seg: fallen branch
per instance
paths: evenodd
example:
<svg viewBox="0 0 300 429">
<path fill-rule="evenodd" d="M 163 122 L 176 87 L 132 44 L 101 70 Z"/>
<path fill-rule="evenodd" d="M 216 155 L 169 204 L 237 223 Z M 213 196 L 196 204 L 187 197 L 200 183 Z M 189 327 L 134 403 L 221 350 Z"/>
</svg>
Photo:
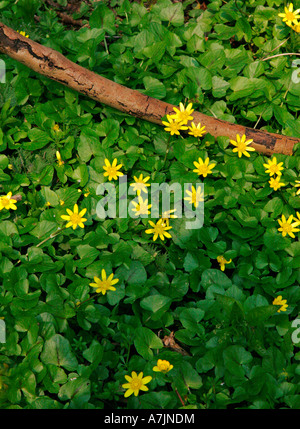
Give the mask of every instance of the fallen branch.
<svg viewBox="0 0 300 429">
<path fill-rule="evenodd" d="M 37 72 L 97 101 L 133 116 L 161 125 L 161 118 L 167 114 L 174 114 L 173 105 L 150 97 L 139 92 L 116 83 L 80 66 L 69 60 L 60 53 L 50 48 L 41 45 L 21 35 L 12 29 L 0 23 L 0 51 Z M 289 155 L 293 154 L 293 147 L 300 139 L 259 130 L 231 123 L 208 116 L 199 112 L 193 112 L 194 124 L 200 123 L 206 126 L 206 130 L 215 137 L 222 136 L 227 136 L 231 139 L 236 140 L 236 134 L 245 134 L 248 139 L 253 139 L 252 146 L 259 152 L 266 154 L 280 153 Z"/>
</svg>

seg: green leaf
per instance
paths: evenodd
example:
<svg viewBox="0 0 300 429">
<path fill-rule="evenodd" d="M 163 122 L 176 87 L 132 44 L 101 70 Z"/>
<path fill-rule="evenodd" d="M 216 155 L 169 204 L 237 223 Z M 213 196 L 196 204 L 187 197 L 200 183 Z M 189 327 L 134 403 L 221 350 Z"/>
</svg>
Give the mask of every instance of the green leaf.
<svg viewBox="0 0 300 429">
<path fill-rule="evenodd" d="M 237 378 L 243 378 L 246 370 L 247 365 L 253 360 L 251 353 L 247 352 L 244 347 L 238 345 L 234 345 L 226 348 L 223 353 L 225 367 L 227 371 L 228 371 Z"/>
<path fill-rule="evenodd" d="M 94 10 L 90 16 L 90 20 L 89 21 L 91 29 L 96 28 L 102 29 L 106 32 L 111 35 L 114 35 L 116 31 L 115 30 L 115 16 L 112 10 L 109 9 L 104 3 L 100 2 L 99 2 Z"/>
<path fill-rule="evenodd" d="M 28 150 L 35 150 L 40 149 L 47 145 L 50 141 L 51 140 L 48 134 L 44 131 L 37 128 L 34 128 L 28 131 L 28 137 L 30 138 L 31 142 L 27 142 L 23 143 L 23 149 Z"/>
<path fill-rule="evenodd" d="M 156 295 L 152 295 L 145 298 L 141 300 L 140 304 L 142 308 L 149 311 L 153 313 L 152 319 L 154 320 L 158 320 L 164 312 L 166 312 L 170 306 L 172 302 L 172 299 L 168 297 L 158 294 Z M 153 318 L 154 314 L 156 318 Z"/>
<path fill-rule="evenodd" d="M 174 26 L 179 26 L 183 25 L 184 21 L 184 18 L 183 7 L 181 3 L 178 3 L 174 4 L 170 4 L 167 6 L 162 8 L 159 13 L 159 16 L 162 21 L 167 21 L 173 25 Z"/>
<path fill-rule="evenodd" d="M 140 327 L 136 329 L 136 334 L 134 339 L 134 343 L 136 350 L 144 359 L 149 360 L 153 358 L 153 353 L 151 349 L 159 349 L 163 347 L 162 342 L 158 336 L 153 333 L 149 328 Z"/>
<path fill-rule="evenodd" d="M 71 349 L 70 343 L 66 338 L 59 334 L 57 334 L 45 342 L 43 350 L 41 354 L 41 360 L 46 364 L 50 364 L 65 368 L 70 371 L 75 371 L 78 365 L 78 362 L 76 358 Z"/>
<path fill-rule="evenodd" d="M 142 92 L 147 95 L 154 98 L 161 99 L 165 97 L 166 95 L 166 90 L 164 85 L 157 79 L 147 76 L 142 80 L 146 89 Z"/>
</svg>

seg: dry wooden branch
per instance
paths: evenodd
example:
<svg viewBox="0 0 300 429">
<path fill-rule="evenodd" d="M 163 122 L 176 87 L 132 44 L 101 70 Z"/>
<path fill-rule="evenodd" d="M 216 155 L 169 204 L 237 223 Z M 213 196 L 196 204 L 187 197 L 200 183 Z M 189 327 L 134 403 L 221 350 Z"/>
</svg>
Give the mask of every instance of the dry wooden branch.
<svg viewBox="0 0 300 429">
<path fill-rule="evenodd" d="M 164 115 L 174 113 L 173 105 L 150 97 L 139 92 L 116 83 L 78 65 L 68 59 L 60 53 L 50 48 L 41 45 L 21 35 L 12 29 L 0 23 L 0 52 L 1 52 L 22 63 L 36 72 L 41 74 L 93 99 L 133 116 L 161 125 L 161 119 Z M 293 147 L 300 139 L 267 132 L 231 123 L 208 116 L 199 112 L 194 112 L 193 115 L 195 124 L 200 123 L 206 126 L 206 130 L 215 137 L 222 136 L 227 136 L 231 139 L 236 140 L 236 134 L 245 134 L 248 139 L 253 139 L 252 146 L 258 151 L 265 154 L 281 153 L 289 155 L 293 154 Z"/>
</svg>

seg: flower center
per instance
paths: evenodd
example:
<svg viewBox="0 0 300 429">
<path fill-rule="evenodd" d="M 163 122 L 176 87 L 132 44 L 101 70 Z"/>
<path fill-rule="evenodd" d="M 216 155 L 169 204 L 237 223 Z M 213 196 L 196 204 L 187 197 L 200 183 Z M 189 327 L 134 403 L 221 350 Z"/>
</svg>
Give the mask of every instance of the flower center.
<svg viewBox="0 0 300 429">
<path fill-rule="evenodd" d="M 188 118 L 190 115 L 188 111 L 183 111 L 185 112 L 181 112 L 179 116 L 179 118 L 181 121 L 185 121 L 189 119 Z"/>
<path fill-rule="evenodd" d="M 179 123 L 173 122 L 175 123 L 171 123 L 170 126 L 171 130 L 174 131 L 178 131 L 179 127 L 180 127 Z"/>
<path fill-rule="evenodd" d="M 110 177 L 111 176 L 115 176 L 117 171 L 115 167 L 109 167 L 107 170 L 107 171 Z"/>
<path fill-rule="evenodd" d="M 73 213 L 70 218 L 70 221 L 74 224 L 79 224 L 81 221 L 81 216 L 78 215 L 80 214 Z"/>
<path fill-rule="evenodd" d="M 110 287 L 110 283 L 106 280 L 102 280 L 100 285 L 99 286 L 103 289 L 108 290 Z"/>
<path fill-rule="evenodd" d="M 292 232 L 293 227 L 292 226 L 291 224 L 287 223 L 286 223 L 282 225 L 283 231 L 287 232 L 288 234 L 288 232 Z"/>
<path fill-rule="evenodd" d="M 139 390 L 142 385 L 142 381 L 140 379 L 136 379 L 131 381 L 131 386 L 132 390 Z"/>
<path fill-rule="evenodd" d="M 291 21 L 295 19 L 295 16 L 293 12 L 287 12 L 286 15 L 287 20 Z"/>
<path fill-rule="evenodd" d="M 243 152 L 241 153 L 245 152 L 245 151 L 247 147 L 248 146 L 244 143 L 240 142 L 238 145 L 238 151 Z"/>
<path fill-rule="evenodd" d="M 142 190 L 146 187 L 145 186 L 144 182 L 136 182 L 135 184 L 135 188 L 141 190 Z"/>
<path fill-rule="evenodd" d="M 207 173 L 209 168 L 208 167 L 208 166 L 204 164 L 200 166 L 199 165 L 198 169 L 200 173 Z"/>
<path fill-rule="evenodd" d="M 164 231 L 165 224 L 161 223 L 163 224 L 157 225 L 155 227 L 155 232 L 159 234 L 159 235 L 163 233 Z"/>
<path fill-rule="evenodd" d="M 137 212 L 139 212 L 141 214 L 148 214 L 148 212 L 147 205 L 145 204 L 138 204 L 136 207 Z"/>
<path fill-rule="evenodd" d="M 272 173 L 276 173 L 278 170 L 278 166 L 274 164 L 271 166 L 270 165 L 270 170 Z"/>
</svg>

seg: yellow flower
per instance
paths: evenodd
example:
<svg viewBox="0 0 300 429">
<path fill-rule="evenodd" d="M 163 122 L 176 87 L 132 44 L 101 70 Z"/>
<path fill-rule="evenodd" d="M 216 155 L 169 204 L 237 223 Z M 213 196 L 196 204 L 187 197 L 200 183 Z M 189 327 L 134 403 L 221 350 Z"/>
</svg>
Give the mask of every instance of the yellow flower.
<svg viewBox="0 0 300 429">
<path fill-rule="evenodd" d="M 61 157 L 61 155 L 59 151 L 56 151 L 56 157 L 58 161 L 57 162 L 59 166 L 61 166 L 65 163 L 64 162 Z"/>
<path fill-rule="evenodd" d="M 94 277 L 94 279 L 95 283 L 90 283 L 90 286 L 96 288 L 96 293 L 101 293 L 105 295 L 107 291 L 112 290 L 110 291 L 115 291 L 116 289 L 113 285 L 119 282 L 119 279 L 113 279 L 114 274 L 110 274 L 108 278 L 104 269 L 102 269 L 101 274 L 102 279 L 97 278 L 99 277 Z"/>
<path fill-rule="evenodd" d="M 206 126 L 201 127 L 201 123 L 199 123 L 198 122 L 197 127 L 193 121 L 191 125 L 191 126 L 188 127 L 190 131 L 188 134 L 193 136 L 196 137 L 202 137 L 205 132 L 206 134 L 205 127 Z"/>
<path fill-rule="evenodd" d="M 150 212 L 148 209 L 152 208 L 152 204 L 149 204 L 148 206 L 148 199 L 145 200 L 144 201 L 140 195 L 138 198 L 138 203 L 134 201 L 132 201 L 132 204 L 136 207 L 132 209 L 132 211 L 136 211 L 135 216 L 137 216 L 145 214 L 150 214 Z"/>
<path fill-rule="evenodd" d="M 204 201 L 204 195 L 201 189 L 201 187 L 198 187 L 197 192 L 194 186 L 192 186 L 192 191 L 188 191 L 187 189 L 186 193 L 190 196 L 184 198 L 184 200 L 187 200 L 190 204 L 194 204 L 195 208 L 197 208 L 200 202 Z"/>
<path fill-rule="evenodd" d="M 285 237 L 287 234 L 293 238 L 295 238 L 294 232 L 298 232 L 300 230 L 295 227 L 298 226 L 298 222 L 292 223 L 293 219 L 293 215 L 290 215 L 287 221 L 284 215 L 282 215 L 282 219 L 278 219 L 278 222 L 280 226 L 278 229 L 279 232 L 282 232 L 282 236 Z"/>
<path fill-rule="evenodd" d="M 66 203 L 62 200 L 60 200 L 60 204 L 61 206 L 65 204 Z"/>
<path fill-rule="evenodd" d="M 29 35 L 25 35 L 27 34 L 23 31 L 17 31 L 19 34 L 27 38 L 29 38 Z"/>
<path fill-rule="evenodd" d="M 299 21 L 296 25 L 290 27 L 297 33 L 300 33 L 300 23 Z"/>
<path fill-rule="evenodd" d="M 211 171 L 215 166 L 217 164 L 213 163 L 209 165 L 209 158 L 206 158 L 204 162 L 203 161 L 199 156 L 198 160 L 198 164 L 196 161 L 193 162 L 196 168 L 192 171 L 195 172 L 200 176 L 200 175 L 204 175 L 202 176 L 205 177 L 209 174 L 210 174 L 213 172 Z"/>
<path fill-rule="evenodd" d="M 256 150 L 252 147 L 248 147 L 249 144 L 253 142 L 253 139 L 250 139 L 246 141 L 246 137 L 245 133 L 242 137 L 242 139 L 238 133 L 236 137 L 237 141 L 231 140 L 230 139 L 230 143 L 237 147 L 233 148 L 233 152 L 238 152 L 238 157 L 240 157 L 243 155 L 250 157 L 250 154 L 246 151 L 254 151 Z"/>
<path fill-rule="evenodd" d="M 46 204 L 46 206 L 51 206 L 51 203 L 48 201 Z"/>
<path fill-rule="evenodd" d="M 13 169 L 13 165 L 11 164 L 9 164 L 8 167 L 11 171 Z"/>
<path fill-rule="evenodd" d="M 169 225 L 169 219 L 172 218 L 177 218 L 177 216 L 170 213 L 173 213 L 177 210 L 175 209 L 171 209 L 173 210 L 165 211 L 163 212 L 161 217 L 163 222 L 164 223 L 165 223 L 168 228 Z"/>
<path fill-rule="evenodd" d="M 86 188 L 84 195 L 84 197 L 88 197 L 90 195 L 90 191 L 87 189 Z"/>
<path fill-rule="evenodd" d="M 300 212 L 296 212 L 297 217 L 292 218 L 295 220 L 296 225 L 294 226 L 299 226 L 300 224 Z"/>
<path fill-rule="evenodd" d="M 288 9 L 286 6 L 285 8 L 285 12 L 283 13 L 278 14 L 279 17 L 281 17 L 283 22 L 286 22 L 287 25 L 290 26 L 293 24 L 298 24 L 297 19 L 300 18 L 300 9 L 293 11 L 293 5 L 294 4 L 290 3 Z"/>
<path fill-rule="evenodd" d="M 106 172 L 105 171 L 104 176 L 108 176 L 109 181 L 113 180 L 111 179 L 117 180 L 118 178 L 118 176 L 123 176 L 123 173 L 119 171 L 118 171 L 122 166 L 122 164 L 117 165 L 117 159 L 115 158 L 111 165 L 108 159 L 105 159 L 105 166 L 103 166 L 103 168 Z"/>
<path fill-rule="evenodd" d="M 159 236 L 161 240 L 164 240 L 165 237 L 170 238 L 171 238 L 171 235 L 166 231 L 169 230 L 173 227 L 169 226 L 167 226 L 163 221 L 163 219 L 159 219 L 156 224 L 154 222 L 150 221 L 149 222 L 150 226 L 152 226 L 152 228 L 145 231 L 148 234 L 154 234 L 153 239 L 155 242 L 158 237 Z"/>
<path fill-rule="evenodd" d="M 296 193 L 296 195 L 299 195 L 300 193 L 300 181 L 296 181 L 294 186 L 297 188 L 299 187 L 299 188 Z"/>
<path fill-rule="evenodd" d="M 272 304 L 275 305 L 279 305 L 281 306 L 278 310 L 277 312 L 283 311 L 287 311 L 286 310 L 288 306 L 287 303 L 286 305 L 287 300 L 283 300 L 282 297 L 283 296 L 279 296 L 274 299 Z"/>
<path fill-rule="evenodd" d="M 191 113 L 195 110 L 191 108 L 193 107 L 192 103 L 189 103 L 186 109 L 181 101 L 178 109 L 175 107 L 173 107 L 173 110 L 176 112 L 175 115 L 172 115 L 172 119 L 173 117 L 176 122 L 181 122 L 183 125 L 188 123 L 189 120 L 193 120 L 193 118 L 191 115 Z"/>
<path fill-rule="evenodd" d="M 268 163 L 263 165 L 266 169 L 266 171 L 265 172 L 270 174 L 270 176 L 276 174 L 279 176 L 281 176 L 282 175 L 281 170 L 283 170 L 283 166 L 282 168 L 283 162 L 281 162 L 277 164 L 277 158 L 274 156 L 272 160 L 268 160 Z"/>
<path fill-rule="evenodd" d="M 271 177 L 269 182 L 267 183 L 269 183 L 271 188 L 272 188 L 276 191 L 281 187 L 286 185 L 282 182 L 280 182 L 280 176 L 277 176 L 277 178 L 273 178 Z"/>
<path fill-rule="evenodd" d="M 66 226 L 66 228 L 70 227 L 74 227 L 73 228 L 74 231 L 78 226 L 82 228 L 84 228 L 84 223 L 82 223 L 88 220 L 84 218 L 83 217 L 87 210 L 85 207 L 79 214 L 78 211 L 78 206 L 79 205 L 75 204 L 73 209 L 73 213 L 70 209 L 66 209 L 68 214 L 69 215 L 62 215 L 61 218 L 65 220 L 69 221 Z"/>
<path fill-rule="evenodd" d="M 175 134 L 178 135 L 180 135 L 180 130 L 187 130 L 188 128 L 189 127 L 183 126 L 183 123 L 181 122 L 176 121 L 174 115 L 170 116 L 171 115 L 167 115 L 168 122 L 164 121 L 162 121 L 163 125 L 164 125 L 167 127 L 163 130 L 170 132 L 171 136 Z"/>
<path fill-rule="evenodd" d="M 135 193 L 136 191 L 138 196 L 143 192 L 147 193 L 147 187 L 151 186 L 149 185 L 151 184 L 146 183 L 150 178 L 150 176 L 143 178 L 143 174 L 140 174 L 139 178 L 138 179 L 135 175 L 134 177 L 135 183 L 130 184 L 133 188 L 133 190 Z"/>
<path fill-rule="evenodd" d="M 153 367 L 153 371 L 157 372 L 161 372 L 166 373 L 170 371 L 173 367 L 173 365 L 171 365 L 169 361 L 165 360 L 158 359 L 157 364 L 158 365 Z"/>
<path fill-rule="evenodd" d="M 80 189 L 78 189 L 78 193 L 81 193 L 83 191 Z"/>
<path fill-rule="evenodd" d="M 57 132 L 61 131 L 59 126 L 60 125 L 56 124 L 53 126 L 53 130 L 56 132 Z"/>
<path fill-rule="evenodd" d="M 148 391 L 149 390 L 147 386 L 144 386 L 152 380 L 152 376 L 147 376 L 143 378 L 143 372 L 140 372 L 138 376 L 135 371 L 132 371 L 131 376 L 131 378 L 129 375 L 125 375 L 125 378 L 128 383 L 123 384 L 122 387 L 129 390 L 125 391 L 124 397 L 129 397 L 132 393 L 136 396 L 138 396 L 140 390 L 144 391 Z"/>
<path fill-rule="evenodd" d="M 17 208 L 15 204 L 18 201 L 16 200 L 11 198 L 12 196 L 12 192 L 9 192 L 7 195 L 3 196 L 0 197 L 0 211 L 4 209 L 4 208 L 8 210 L 16 210 Z"/>
<path fill-rule="evenodd" d="M 220 268 L 223 272 L 225 269 L 225 264 L 229 264 L 233 261 L 232 260 L 231 258 L 228 262 L 224 257 L 225 256 L 221 256 L 221 255 L 217 257 L 217 260 L 220 265 Z"/>
</svg>

